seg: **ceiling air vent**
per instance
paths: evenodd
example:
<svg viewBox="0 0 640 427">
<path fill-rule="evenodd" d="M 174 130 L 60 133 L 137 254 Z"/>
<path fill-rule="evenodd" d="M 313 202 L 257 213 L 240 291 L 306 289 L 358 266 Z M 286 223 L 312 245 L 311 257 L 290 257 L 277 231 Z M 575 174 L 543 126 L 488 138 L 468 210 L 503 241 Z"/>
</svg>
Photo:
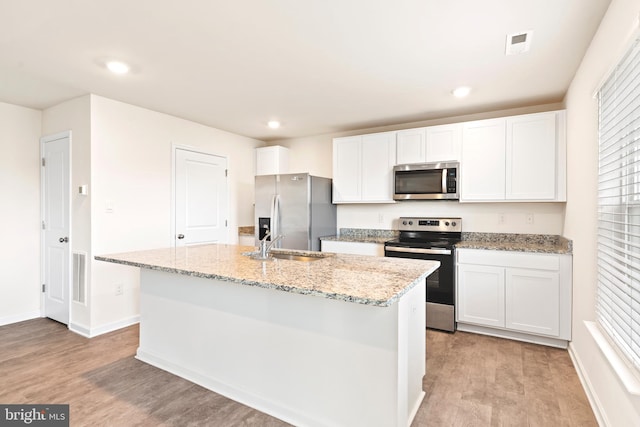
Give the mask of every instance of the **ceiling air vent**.
<svg viewBox="0 0 640 427">
<path fill-rule="evenodd" d="M 522 32 L 510 34 L 506 36 L 506 44 L 505 55 L 511 55 L 520 54 L 529 51 L 531 42 L 532 35 L 533 31 L 525 31 L 527 32 Z"/>
</svg>

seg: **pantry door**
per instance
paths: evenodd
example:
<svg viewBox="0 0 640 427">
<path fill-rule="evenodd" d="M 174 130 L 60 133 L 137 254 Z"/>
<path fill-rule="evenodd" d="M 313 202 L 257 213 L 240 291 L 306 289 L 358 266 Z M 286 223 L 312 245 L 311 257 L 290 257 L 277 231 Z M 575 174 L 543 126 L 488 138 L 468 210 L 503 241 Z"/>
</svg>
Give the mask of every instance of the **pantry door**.
<svg viewBox="0 0 640 427">
<path fill-rule="evenodd" d="M 41 138 L 41 151 L 42 155 L 41 166 L 42 228 L 42 272 L 44 316 L 68 325 L 70 314 L 71 264 L 71 219 L 70 198 L 71 194 L 70 177 L 70 154 L 71 132 L 62 133 Z"/>
<path fill-rule="evenodd" d="M 227 158 L 201 152 L 175 147 L 174 152 L 174 205 L 175 219 L 173 237 L 174 245 L 178 247 L 198 244 L 215 243 L 227 243 L 228 208 L 227 173 Z"/>
</svg>

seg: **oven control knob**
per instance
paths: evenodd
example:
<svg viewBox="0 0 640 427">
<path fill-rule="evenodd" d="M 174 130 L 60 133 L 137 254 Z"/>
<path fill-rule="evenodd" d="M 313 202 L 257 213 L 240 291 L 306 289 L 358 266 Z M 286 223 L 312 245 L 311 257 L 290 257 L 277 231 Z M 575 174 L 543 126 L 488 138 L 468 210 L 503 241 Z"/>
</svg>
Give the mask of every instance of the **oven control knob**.
<svg viewBox="0 0 640 427">
<path fill-rule="evenodd" d="M 409 221 L 409 225 L 413 225 L 413 221 Z"/>
<path fill-rule="evenodd" d="M 405 220 L 403 220 L 402 223 L 403 225 L 407 225 L 407 221 Z"/>
<path fill-rule="evenodd" d="M 445 226 L 449 226 L 450 224 L 447 220 L 445 223 Z"/>
<path fill-rule="evenodd" d="M 455 227 L 456 226 L 456 222 L 455 221 L 450 224 Z"/>
</svg>

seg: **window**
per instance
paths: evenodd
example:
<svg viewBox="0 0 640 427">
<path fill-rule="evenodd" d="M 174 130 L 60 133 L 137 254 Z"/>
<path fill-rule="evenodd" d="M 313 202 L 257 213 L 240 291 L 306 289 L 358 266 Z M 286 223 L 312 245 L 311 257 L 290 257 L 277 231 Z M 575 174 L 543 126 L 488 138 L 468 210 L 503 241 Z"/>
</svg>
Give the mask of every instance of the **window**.
<svg viewBox="0 0 640 427">
<path fill-rule="evenodd" d="M 599 91 L 599 171 L 598 194 L 598 270 L 597 313 L 598 322 L 634 367 L 640 371 L 640 38 L 634 43 Z"/>
</svg>

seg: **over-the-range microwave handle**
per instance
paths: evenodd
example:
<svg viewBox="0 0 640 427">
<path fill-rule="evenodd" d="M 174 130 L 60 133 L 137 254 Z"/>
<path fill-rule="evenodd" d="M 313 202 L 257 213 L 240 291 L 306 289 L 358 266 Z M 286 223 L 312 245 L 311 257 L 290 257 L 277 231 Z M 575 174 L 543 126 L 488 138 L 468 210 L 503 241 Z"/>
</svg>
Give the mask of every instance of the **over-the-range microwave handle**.
<svg viewBox="0 0 640 427">
<path fill-rule="evenodd" d="M 442 168 L 441 188 L 442 194 L 447 194 L 447 173 L 448 169 L 446 168 Z"/>
<path fill-rule="evenodd" d="M 414 248 L 402 247 L 388 246 L 384 249 L 389 252 L 415 253 L 418 254 L 434 254 L 447 255 L 451 255 L 451 250 L 449 249 L 440 248 L 436 249 Z"/>
</svg>

